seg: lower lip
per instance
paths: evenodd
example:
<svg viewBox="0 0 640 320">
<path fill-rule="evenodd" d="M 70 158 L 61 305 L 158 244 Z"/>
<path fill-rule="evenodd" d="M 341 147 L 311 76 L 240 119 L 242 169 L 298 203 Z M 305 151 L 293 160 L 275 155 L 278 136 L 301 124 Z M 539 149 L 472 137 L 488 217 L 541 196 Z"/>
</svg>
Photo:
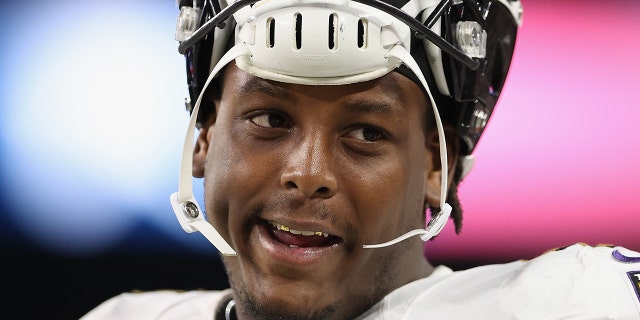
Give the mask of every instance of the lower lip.
<svg viewBox="0 0 640 320">
<path fill-rule="evenodd" d="M 291 247 L 278 241 L 272 237 L 270 226 L 264 225 L 256 225 L 256 227 L 258 242 L 263 249 L 274 259 L 281 263 L 296 266 L 310 266 L 328 260 L 330 255 L 335 254 L 340 245 L 336 244 L 324 247 Z"/>
</svg>

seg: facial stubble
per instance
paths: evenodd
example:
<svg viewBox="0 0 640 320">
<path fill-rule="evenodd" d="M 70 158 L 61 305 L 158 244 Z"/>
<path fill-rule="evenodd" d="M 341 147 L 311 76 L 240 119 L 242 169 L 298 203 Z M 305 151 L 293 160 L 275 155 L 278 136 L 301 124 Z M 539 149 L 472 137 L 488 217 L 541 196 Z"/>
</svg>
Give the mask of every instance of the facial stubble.
<svg viewBox="0 0 640 320">
<path fill-rule="evenodd" d="M 391 270 L 400 270 L 398 264 L 400 252 L 408 248 L 399 247 L 397 251 L 391 248 L 377 249 L 386 251 L 377 261 L 376 265 L 367 267 L 377 270 L 373 277 L 367 280 L 372 285 L 353 301 L 348 301 L 338 298 L 331 304 L 311 310 L 296 309 L 292 310 L 283 306 L 260 301 L 256 298 L 257 294 L 249 291 L 241 275 L 236 273 L 229 259 L 238 259 L 238 257 L 224 257 L 223 261 L 229 278 L 230 285 L 233 290 L 237 308 L 250 319 L 261 320 L 273 319 L 292 320 L 324 320 L 337 318 L 344 319 L 358 317 L 383 299 L 385 295 L 396 288 L 392 286 L 395 275 Z M 352 310 L 340 310 L 347 307 Z"/>
</svg>

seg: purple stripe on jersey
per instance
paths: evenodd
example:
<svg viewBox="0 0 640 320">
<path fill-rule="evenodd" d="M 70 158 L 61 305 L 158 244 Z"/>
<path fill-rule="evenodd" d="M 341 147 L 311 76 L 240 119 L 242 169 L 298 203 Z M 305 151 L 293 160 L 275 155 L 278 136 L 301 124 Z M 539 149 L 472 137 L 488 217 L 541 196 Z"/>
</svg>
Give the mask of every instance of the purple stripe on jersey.
<svg viewBox="0 0 640 320">
<path fill-rule="evenodd" d="M 617 261 L 625 263 L 640 263 L 640 257 L 632 257 L 626 256 L 619 252 L 619 250 L 615 249 L 612 253 L 613 256 Z"/>
</svg>

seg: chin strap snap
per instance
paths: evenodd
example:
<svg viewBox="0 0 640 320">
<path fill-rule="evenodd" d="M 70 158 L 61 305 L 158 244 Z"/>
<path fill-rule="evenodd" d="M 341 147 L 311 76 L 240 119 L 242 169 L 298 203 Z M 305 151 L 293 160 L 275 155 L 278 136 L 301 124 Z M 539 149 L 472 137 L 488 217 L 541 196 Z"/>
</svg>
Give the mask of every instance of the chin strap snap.
<svg viewBox="0 0 640 320">
<path fill-rule="evenodd" d="M 229 256 L 235 256 L 236 252 L 230 246 L 211 224 L 206 220 L 196 201 L 193 197 L 186 201 L 182 202 L 178 200 L 178 192 L 171 194 L 170 200 L 175 214 L 184 231 L 190 233 L 198 231 L 204 235 L 220 252 L 222 255 Z"/>
</svg>

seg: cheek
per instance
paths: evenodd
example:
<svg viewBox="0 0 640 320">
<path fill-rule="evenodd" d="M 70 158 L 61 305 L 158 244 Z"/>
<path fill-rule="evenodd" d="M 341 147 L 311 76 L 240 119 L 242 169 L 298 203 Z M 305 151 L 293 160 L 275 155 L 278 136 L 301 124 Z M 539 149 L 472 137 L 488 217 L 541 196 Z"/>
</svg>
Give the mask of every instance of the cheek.
<svg viewBox="0 0 640 320">
<path fill-rule="evenodd" d="M 245 159 L 237 151 L 230 147 L 228 143 L 219 143 L 212 146 L 207 157 L 207 162 L 205 172 L 205 188 L 206 196 L 215 198 L 216 201 L 220 201 L 222 196 L 225 198 L 236 193 L 238 188 L 236 185 L 239 181 L 247 181 L 246 176 L 242 175 L 250 175 Z"/>
<path fill-rule="evenodd" d="M 248 204 L 251 198 L 261 189 L 268 185 L 273 184 L 277 175 L 277 164 L 268 153 L 260 151 L 248 145 L 239 134 L 235 134 L 230 130 L 221 130 L 217 133 L 217 139 L 213 140 L 208 153 L 205 171 L 205 187 L 206 199 L 216 205 L 216 211 L 224 212 L 248 209 L 244 208 L 228 207 Z"/>
<path fill-rule="evenodd" d="M 204 185 L 204 198 L 209 220 L 215 226 L 222 232 L 227 233 L 227 227 L 219 228 L 228 224 L 228 215 L 230 202 L 230 197 L 236 197 L 241 196 L 242 189 L 237 185 L 241 181 L 251 181 L 240 175 L 244 174 L 249 175 L 246 169 L 246 165 L 241 154 L 238 149 L 233 147 L 233 142 L 228 134 L 220 127 L 216 127 L 213 133 L 213 138 L 210 142 L 205 164 Z M 217 125 L 222 125 L 220 121 Z"/>
<path fill-rule="evenodd" d="M 411 228 L 422 228 L 424 223 L 423 213 L 422 213 L 424 198 L 424 173 L 423 166 L 418 166 L 418 157 L 402 157 L 397 159 L 391 159 L 372 165 L 361 167 L 350 175 L 351 178 L 343 181 L 353 198 L 356 206 L 355 212 L 359 212 L 359 219 L 365 233 L 365 238 L 370 239 L 387 240 L 407 231 Z"/>
</svg>

